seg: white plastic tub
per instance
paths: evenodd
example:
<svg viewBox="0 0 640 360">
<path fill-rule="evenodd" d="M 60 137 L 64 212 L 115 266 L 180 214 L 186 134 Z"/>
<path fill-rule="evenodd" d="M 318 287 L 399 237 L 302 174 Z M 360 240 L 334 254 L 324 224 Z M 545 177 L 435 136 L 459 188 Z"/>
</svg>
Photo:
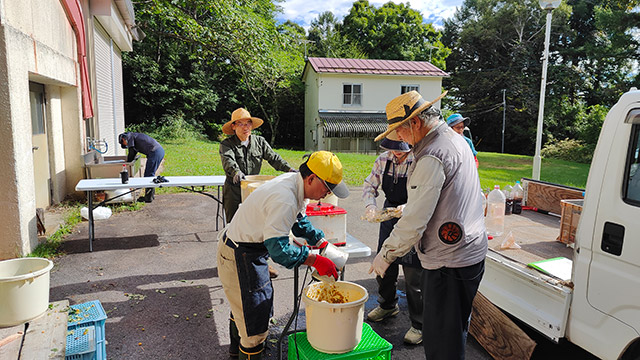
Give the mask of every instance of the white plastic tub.
<svg viewBox="0 0 640 360">
<path fill-rule="evenodd" d="M 49 302 L 49 292 L 50 274 L 53 264 L 50 260 L 42 258 L 32 258 L 28 257 L 8 260 L 0 261 L 0 327 L 6 327 L 20 324 L 37 317 L 42 314 L 47 310 Z"/>
<path fill-rule="evenodd" d="M 319 302 L 310 298 L 307 294 L 310 289 L 323 286 L 322 281 L 309 285 L 304 291 L 303 303 L 305 303 L 307 338 L 311 346 L 318 351 L 325 353 L 344 353 L 353 350 L 361 341 L 364 311 L 364 305 L 368 298 L 368 291 L 363 287 L 355 283 L 339 281 L 334 284 L 338 290 L 346 297 L 348 302 L 339 304 L 333 304 L 326 302 Z"/>
</svg>

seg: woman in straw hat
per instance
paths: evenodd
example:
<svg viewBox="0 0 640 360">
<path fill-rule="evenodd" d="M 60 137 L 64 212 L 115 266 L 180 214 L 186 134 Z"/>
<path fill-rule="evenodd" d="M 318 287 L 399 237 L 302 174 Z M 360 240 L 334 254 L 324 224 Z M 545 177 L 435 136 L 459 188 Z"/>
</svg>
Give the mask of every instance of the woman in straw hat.
<svg viewBox="0 0 640 360">
<path fill-rule="evenodd" d="M 401 217 L 372 263 L 370 271 L 384 278 L 389 265 L 415 248 L 422 267 L 423 324 L 422 331 L 425 357 L 429 359 L 463 359 L 464 355 L 472 304 L 484 271 L 484 261 L 487 251 L 487 237 L 484 221 L 480 184 L 473 156 L 466 142 L 444 122 L 438 110 L 431 106 L 443 97 L 446 92 L 431 102 L 427 102 L 414 90 L 393 99 L 386 107 L 388 129 L 375 139 L 382 139 L 394 131 L 401 140 L 410 144 L 415 157 L 414 164 L 410 170 L 407 185 L 408 200 Z"/>
<path fill-rule="evenodd" d="M 227 223 L 230 223 L 241 201 L 241 193 L 240 182 L 247 175 L 259 175 L 263 160 L 265 160 L 275 169 L 281 171 L 295 171 L 283 158 L 276 153 L 262 136 L 251 134 L 252 130 L 260 127 L 263 123 L 263 119 L 252 117 L 245 108 L 238 108 L 232 113 L 231 120 L 224 124 L 222 128 L 223 133 L 230 136 L 221 142 L 219 151 L 226 178 L 223 193 L 223 202 Z"/>
</svg>

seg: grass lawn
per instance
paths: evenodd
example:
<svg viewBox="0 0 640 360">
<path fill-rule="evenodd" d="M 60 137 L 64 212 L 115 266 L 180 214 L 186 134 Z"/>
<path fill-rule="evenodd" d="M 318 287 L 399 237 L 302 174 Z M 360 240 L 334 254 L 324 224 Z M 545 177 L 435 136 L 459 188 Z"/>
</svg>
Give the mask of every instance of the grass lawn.
<svg viewBox="0 0 640 360">
<path fill-rule="evenodd" d="M 166 176 L 193 175 L 224 175 L 218 151 L 219 143 L 215 142 L 195 140 L 186 140 L 182 142 L 174 141 L 163 143 L 165 151 L 165 168 L 162 174 Z M 479 173 L 482 189 L 491 188 L 496 184 L 502 186 L 513 183 L 523 177 L 531 177 L 533 158 L 529 156 L 479 152 L 478 159 L 480 164 Z M 541 180 L 581 188 L 585 187 L 590 164 L 583 164 L 551 159 L 543 159 L 541 171 Z M 337 153 L 343 165 L 345 182 L 350 186 L 361 186 L 369 172 L 377 155 L 370 155 L 350 153 Z M 281 149 L 274 149 L 279 154 L 293 166 L 297 168 L 302 162 L 302 156 L 306 152 Z M 276 175 L 281 174 L 265 162 L 262 168 L 261 174 L 270 175 Z M 175 188 L 167 188 L 163 191 L 175 191 Z"/>
</svg>

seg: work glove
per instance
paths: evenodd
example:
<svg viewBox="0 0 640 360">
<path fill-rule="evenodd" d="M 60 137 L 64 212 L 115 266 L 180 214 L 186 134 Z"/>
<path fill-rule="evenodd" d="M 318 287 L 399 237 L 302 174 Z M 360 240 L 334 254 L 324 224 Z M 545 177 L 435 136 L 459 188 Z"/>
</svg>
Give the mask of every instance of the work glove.
<svg viewBox="0 0 640 360">
<path fill-rule="evenodd" d="M 378 211 L 378 209 L 376 205 L 368 205 L 366 208 L 365 215 L 365 219 L 370 222 L 374 222 L 375 217 Z"/>
<path fill-rule="evenodd" d="M 316 259 L 312 265 L 317 271 L 320 276 L 333 276 L 337 281 L 338 276 L 335 264 L 328 258 L 320 255 L 316 255 Z"/>
<path fill-rule="evenodd" d="M 384 258 L 381 252 L 379 252 L 374 259 L 372 263 L 368 273 L 370 274 L 374 271 L 378 277 L 379 275 L 382 279 L 383 278 L 386 272 L 386 271 L 390 265 Z"/>
<path fill-rule="evenodd" d="M 397 207 L 398 213 L 398 215 L 394 216 L 400 218 L 403 214 L 404 209 L 406 206 L 406 204 L 402 204 L 404 205 L 400 205 Z"/>
<path fill-rule="evenodd" d="M 240 181 L 245 179 L 245 176 L 241 171 L 237 171 L 233 178 L 233 184 L 237 184 L 241 182 Z"/>
</svg>

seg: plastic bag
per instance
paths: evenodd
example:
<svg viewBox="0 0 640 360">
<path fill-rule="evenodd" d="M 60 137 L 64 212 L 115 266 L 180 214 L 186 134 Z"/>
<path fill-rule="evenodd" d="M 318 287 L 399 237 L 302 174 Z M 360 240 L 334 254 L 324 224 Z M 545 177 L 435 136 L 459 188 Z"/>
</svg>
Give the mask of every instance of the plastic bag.
<svg viewBox="0 0 640 360">
<path fill-rule="evenodd" d="M 503 241 L 500 246 L 501 250 L 508 249 L 519 249 L 522 247 L 516 243 L 513 235 L 511 231 L 507 234 L 507 235 Z"/>
<path fill-rule="evenodd" d="M 99 220 L 108 219 L 112 214 L 112 212 L 110 208 L 101 206 L 96 208 L 93 211 L 93 219 L 95 220 Z M 80 213 L 81 211 L 81 216 L 85 219 L 89 219 L 89 212 L 87 207 L 82 207 Z"/>
<path fill-rule="evenodd" d="M 400 218 L 405 205 L 401 205 L 397 207 L 391 207 L 385 208 L 381 210 L 376 209 L 375 213 L 371 216 L 364 216 L 360 219 L 375 223 L 383 222 L 395 218 Z"/>
</svg>

